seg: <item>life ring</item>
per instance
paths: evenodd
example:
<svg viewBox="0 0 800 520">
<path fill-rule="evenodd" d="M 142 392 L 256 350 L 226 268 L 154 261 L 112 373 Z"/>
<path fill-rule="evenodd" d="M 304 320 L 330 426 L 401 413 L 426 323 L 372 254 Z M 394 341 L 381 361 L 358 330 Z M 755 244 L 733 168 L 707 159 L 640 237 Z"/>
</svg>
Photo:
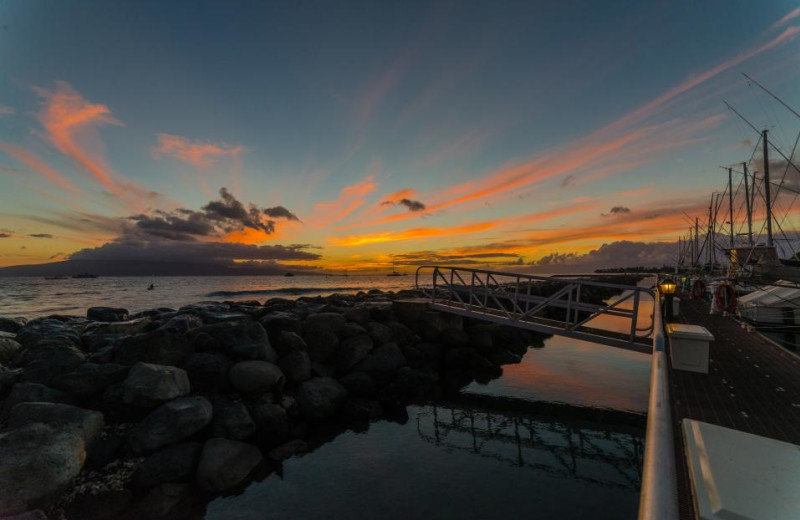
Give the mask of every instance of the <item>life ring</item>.
<svg viewBox="0 0 800 520">
<path fill-rule="evenodd" d="M 697 279 L 692 286 L 691 295 L 693 299 L 703 299 L 705 295 L 705 285 L 702 280 Z"/>
<path fill-rule="evenodd" d="M 729 284 L 720 284 L 717 288 L 714 295 L 716 305 L 722 310 L 729 313 L 734 313 L 737 308 L 737 299 L 736 292 L 733 286 Z"/>
</svg>

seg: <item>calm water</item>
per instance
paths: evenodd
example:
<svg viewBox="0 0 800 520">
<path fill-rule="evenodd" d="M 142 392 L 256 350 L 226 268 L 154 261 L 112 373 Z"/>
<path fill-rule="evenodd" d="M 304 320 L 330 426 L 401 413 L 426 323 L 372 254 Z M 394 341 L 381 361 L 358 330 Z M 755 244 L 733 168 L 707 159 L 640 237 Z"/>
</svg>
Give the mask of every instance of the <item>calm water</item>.
<svg viewBox="0 0 800 520">
<path fill-rule="evenodd" d="M 323 519 L 379 518 L 480 519 L 522 516 L 544 519 L 631 519 L 636 518 L 645 428 L 588 421 L 585 414 L 571 412 L 589 406 L 635 412 L 646 412 L 650 362 L 650 356 L 554 336 L 541 349 L 530 349 L 520 364 L 503 366 L 503 376 L 486 384 L 470 384 L 457 399 L 408 407 L 408 421 L 403 424 L 384 421 L 371 424 L 367 432 L 345 431 L 310 454 L 285 461 L 281 474 L 274 473 L 251 484 L 239 495 L 215 499 L 206 506 L 205 520 Z M 134 311 L 161 306 L 176 307 L 203 300 L 232 300 L 321 295 L 378 288 L 388 290 L 411 288 L 414 277 L 323 277 L 297 276 L 292 278 L 276 277 L 114 277 L 83 280 L 44 280 L 40 278 L 0 278 L 0 315 L 35 317 L 52 313 L 81 314 L 92 305 L 122 306 Z M 526 410 L 526 402 L 560 403 L 557 419 Z M 609 318 L 603 326 L 619 330 L 628 325 Z M 644 306 L 639 316 L 649 315 L 650 307 Z M 145 290 L 150 283 L 157 285 L 154 291 Z M 513 407 L 497 403 L 514 402 Z"/>
<path fill-rule="evenodd" d="M 158 307 L 176 308 L 203 300 L 265 300 L 276 297 L 293 298 L 300 296 L 326 295 L 337 292 L 352 293 L 375 288 L 383 290 L 411 289 L 414 283 L 414 276 L 391 277 L 387 276 L 298 276 L 292 277 L 272 276 L 234 277 L 229 276 L 209 277 L 104 277 L 89 279 L 46 280 L 40 277 L 0 277 L 0 316 L 22 316 L 30 318 L 52 314 L 68 314 L 85 315 L 86 309 L 92 306 L 116 306 L 125 308 L 132 312 Z M 153 291 L 146 290 L 151 283 L 156 287 Z"/>
</svg>

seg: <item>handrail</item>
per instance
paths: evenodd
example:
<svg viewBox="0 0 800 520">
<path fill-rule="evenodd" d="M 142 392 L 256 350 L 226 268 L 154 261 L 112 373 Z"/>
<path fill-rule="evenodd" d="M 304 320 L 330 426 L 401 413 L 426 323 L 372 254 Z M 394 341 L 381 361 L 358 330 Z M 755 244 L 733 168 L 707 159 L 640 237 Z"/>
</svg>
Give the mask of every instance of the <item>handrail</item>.
<svg viewBox="0 0 800 520">
<path fill-rule="evenodd" d="M 658 289 L 656 289 L 653 319 L 654 325 L 650 388 L 642 482 L 638 520 L 675 520 L 679 519 L 677 481 L 672 418 L 669 389 L 669 370 L 665 344 L 664 327 Z"/>
</svg>

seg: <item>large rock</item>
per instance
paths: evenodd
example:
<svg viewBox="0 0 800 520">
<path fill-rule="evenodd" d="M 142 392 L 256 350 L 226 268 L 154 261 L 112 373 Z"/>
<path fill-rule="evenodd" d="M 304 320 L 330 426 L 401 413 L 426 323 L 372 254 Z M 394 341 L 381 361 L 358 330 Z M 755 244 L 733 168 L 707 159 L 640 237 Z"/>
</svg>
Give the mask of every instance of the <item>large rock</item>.
<svg viewBox="0 0 800 520">
<path fill-rule="evenodd" d="M 285 382 L 285 376 L 278 366 L 265 361 L 242 361 L 232 366 L 230 370 L 230 379 L 231 383 L 236 390 L 246 394 L 258 394 L 275 391 L 279 392 L 283 389 Z"/>
<path fill-rule="evenodd" d="M 103 414 L 99 412 L 59 403 L 29 402 L 18 404 L 11 410 L 9 424 L 10 428 L 14 429 L 35 423 L 43 423 L 55 428 L 75 428 L 81 432 L 86 446 L 90 448 L 99 437 L 104 427 L 104 421 Z"/>
<path fill-rule="evenodd" d="M 339 336 L 340 330 L 345 322 L 345 317 L 339 313 L 323 313 L 311 314 L 303 322 L 303 338 L 308 346 L 310 356 L 313 361 L 319 363 L 325 363 L 333 354 L 336 350 L 339 344 Z"/>
<path fill-rule="evenodd" d="M 374 397 L 377 393 L 377 388 L 372 378 L 364 372 L 350 372 L 338 380 L 344 387 L 348 391 L 348 395 L 353 397 L 368 398 Z"/>
<path fill-rule="evenodd" d="M 198 442 L 176 443 L 148 456 L 139 466 L 133 476 L 132 484 L 139 488 L 150 488 L 168 482 L 181 482 L 191 480 L 194 474 L 198 464 L 203 445 Z"/>
<path fill-rule="evenodd" d="M 270 341 L 277 346 L 279 337 L 281 332 L 290 332 L 298 335 L 302 335 L 302 328 L 300 320 L 296 315 L 286 312 L 276 311 L 268 314 L 259 320 L 261 324 L 267 331 Z"/>
<path fill-rule="evenodd" d="M 406 364 L 406 360 L 400 348 L 395 343 L 387 343 L 376 348 L 362 361 L 356 365 L 355 370 L 366 372 L 376 379 L 391 379 L 394 374 L 398 369 Z"/>
<path fill-rule="evenodd" d="M 184 370 L 176 367 L 143 363 L 138 363 L 131 369 L 123 383 L 123 402 L 142 407 L 152 407 L 175 398 L 186 395 L 190 393 L 190 385 L 188 377 Z"/>
<path fill-rule="evenodd" d="M 9 394 L 4 403 L 3 409 L 0 417 L 8 417 L 13 407 L 20 403 L 29 402 L 43 402 L 73 404 L 75 399 L 67 393 L 36 383 L 18 382 L 13 385 Z"/>
<path fill-rule="evenodd" d="M 197 316 L 193 314 L 180 314 L 170 318 L 167 322 L 163 324 L 160 328 L 164 330 L 181 334 L 186 334 L 193 330 L 202 326 L 203 324 L 202 320 Z"/>
<path fill-rule="evenodd" d="M 401 347 L 411 345 L 417 342 L 419 338 L 413 330 L 402 323 L 395 321 L 388 321 L 385 325 L 390 329 L 392 340 Z"/>
<path fill-rule="evenodd" d="M 26 324 L 25 318 L 17 317 L 19 318 L 14 318 L 0 317 L 0 332 L 7 332 L 15 334 Z"/>
<path fill-rule="evenodd" d="M 381 345 L 392 341 L 392 330 L 385 324 L 373 321 L 366 324 L 366 328 L 370 336 L 377 345 Z"/>
<path fill-rule="evenodd" d="M 53 498 L 75 478 L 82 468 L 86 455 L 83 437 L 79 431 L 71 428 L 63 429 L 56 429 L 41 423 L 34 423 L 12 430 L 0 436 L 0 515 L 12 514 L 24 511 Z"/>
<path fill-rule="evenodd" d="M 334 367 L 338 372 L 343 373 L 348 371 L 367 356 L 373 350 L 373 339 L 368 335 L 363 334 L 344 340 L 340 345 L 338 350 L 334 355 L 332 359 L 332 363 Z"/>
<path fill-rule="evenodd" d="M 151 452 L 165 446 L 185 439 L 205 428 L 212 421 L 213 409 L 211 404 L 206 398 L 194 396 L 177 398 L 162 405 L 149 414 L 144 420 L 129 431 L 128 436 L 128 442 L 136 453 L 142 453 Z"/>
<path fill-rule="evenodd" d="M 85 354 L 71 344 L 63 341 L 41 342 L 34 347 L 27 348 L 21 352 L 17 360 L 17 365 L 25 368 L 21 380 L 44 384 L 49 384 L 56 376 L 73 371 L 86 360 Z"/>
<path fill-rule="evenodd" d="M 220 351 L 230 357 L 239 359 L 252 360 L 262 360 L 272 362 L 277 361 L 277 354 L 271 345 L 266 332 L 261 324 L 248 321 L 226 321 L 203 326 L 192 331 L 191 335 L 195 338 L 201 335 L 205 335 L 214 341 L 204 346 Z"/>
<path fill-rule="evenodd" d="M 312 366 L 310 357 L 306 351 L 302 350 L 296 350 L 285 355 L 279 360 L 278 365 L 286 377 L 288 382 L 292 384 L 296 384 L 310 379 L 312 370 Z"/>
<path fill-rule="evenodd" d="M 88 398 L 100 394 L 111 385 L 125 379 L 130 369 L 128 366 L 111 363 L 104 364 L 90 363 L 84 363 L 71 372 L 62 374 L 54 378 L 51 383 L 53 387 L 80 398 Z"/>
<path fill-rule="evenodd" d="M 281 331 L 278 336 L 276 344 L 276 349 L 280 356 L 283 356 L 298 350 L 307 351 L 307 346 L 302 337 L 295 333 L 290 331 Z"/>
<path fill-rule="evenodd" d="M 211 426 L 211 434 L 215 437 L 226 438 L 234 440 L 243 440 L 253 435 L 256 431 L 256 425 L 246 407 L 241 403 L 230 403 L 220 406 L 215 405 L 214 414 Z"/>
<path fill-rule="evenodd" d="M 321 378 L 314 378 L 301 384 L 298 389 L 296 396 L 297 401 L 301 414 L 306 420 L 313 421 L 321 421 L 330 418 L 336 414 L 347 396 L 347 391 L 336 379 L 320 377 Z"/>
<path fill-rule="evenodd" d="M 199 465 L 196 474 L 196 481 L 201 488 L 213 492 L 224 492 L 242 484 L 254 468 L 262 462 L 263 457 L 259 449 L 251 445 L 237 441 L 219 438 L 211 438 L 204 444 Z"/>
<path fill-rule="evenodd" d="M 129 314 L 128 310 L 122 308 L 102 307 L 92 307 L 87 310 L 87 317 L 89 320 L 103 322 L 117 322 L 129 320 Z"/>
<path fill-rule="evenodd" d="M 151 317 L 142 317 L 135 319 L 126 321 L 106 322 L 94 322 L 87 325 L 84 329 L 82 334 L 84 342 L 89 338 L 94 336 L 113 335 L 130 335 L 142 332 L 149 327 L 152 322 Z"/>
<path fill-rule="evenodd" d="M 182 367 L 186 372 L 189 378 L 191 384 L 191 388 L 194 393 L 227 393 L 229 386 L 228 373 L 232 363 L 224 355 L 217 353 L 200 352 L 190 355 L 184 362 Z"/>
<path fill-rule="evenodd" d="M 16 339 L 24 348 L 29 348 L 34 347 L 41 342 L 54 342 L 59 341 L 68 342 L 77 347 L 81 347 L 81 341 L 79 332 L 73 324 L 53 318 L 44 318 L 31 321 L 18 331 Z"/>
<path fill-rule="evenodd" d="M 11 364 L 16 357 L 21 347 L 21 345 L 16 341 L 10 338 L 0 337 L 0 364 L 5 365 Z"/>
<path fill-rule="evenodd" d="M 20 369 L 10 369 L 1 365 L 0 366 L 0 395 L 4 394 L 6 391 L 8 389 L 15 384 L 22 370 Z"/>
<path fill-rule="evenodd" d="M 113 357 L 114 362 L 125 365 L 134 365 L 140 362 L 164 365 L 179 366 L 193 351 L 193 347 L 187 338 L 182 334 L 169 330 L 158 329 L 153 331 L 124 337 L 118 342 Z"/>
<path fill-rule="evenodd" d="M 286 440 L 289 433 L 289 424 L 287 414 L 284 408 L 276 404 L 265 403 L 265 404 L 256 405 L 253 409 L 253 419 L 256 425 L 258 440 L 262 443 L 271 446 L 276 445 Z"/>
</svg>

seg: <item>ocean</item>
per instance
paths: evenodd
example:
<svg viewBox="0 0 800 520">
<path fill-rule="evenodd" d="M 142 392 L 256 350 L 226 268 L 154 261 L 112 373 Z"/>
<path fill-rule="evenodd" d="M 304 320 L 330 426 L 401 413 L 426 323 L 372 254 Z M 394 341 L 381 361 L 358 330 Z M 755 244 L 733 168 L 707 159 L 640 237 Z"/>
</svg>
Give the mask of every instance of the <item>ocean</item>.
<svg viewBox="0 0 800 520">
<path fill-rule="evenodd" d="M 302 296 L 328 295 L 334 293 L 352 293 L 373 289 L 388 290 L 413 289 L 415 276 L 357 275 L 341 276 L 297 275 L 293 277 L 277 276 L 243 276 L 135 277 L 101 277 L 90 279 L 69 279 L 51 280 L 40 277 L 0 277 L 0 316 L 33 318 L 54 314 L 85 315 L 87 308 L 94 306 L 121 307 L 133 312 L 160 307 L 178 308 L 188 304 L 209 300 L 224 301 L 258 300 L 262 302 L 277 297 L 293 299 Z M 147 290 L 152 283 L 154 290 Z"/>
</svg>

